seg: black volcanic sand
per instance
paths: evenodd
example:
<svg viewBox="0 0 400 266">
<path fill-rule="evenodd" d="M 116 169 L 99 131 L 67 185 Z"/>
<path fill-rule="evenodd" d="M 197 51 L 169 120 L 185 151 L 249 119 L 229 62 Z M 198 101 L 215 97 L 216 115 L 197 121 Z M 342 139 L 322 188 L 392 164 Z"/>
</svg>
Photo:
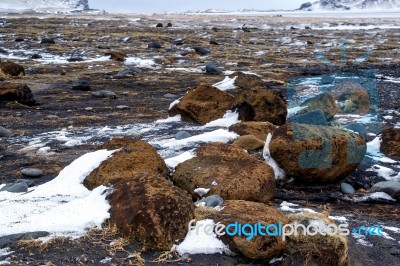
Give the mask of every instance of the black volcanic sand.
<svg viewBox="0 0 400 266">
<path fill-rule="evenodd" d="M 225 70 L 254 72 L 271 81 L 272 89 L 285 90 L 275 80 L 287 80 L 294 77 L 315 75 L 360 69 L 373 69 L 380 75 L 400 78 L 399 40 L 399 29 L 344 31 L 314 29 L 324 23 L 351 25 L 360 23 L 383 24 L 399 24 L 399 19 L 351 19 L 263 17 L 165 16 L 118 16 L 104 15 L 102 20 L 97 16 L 83 15 L 39 18 L 33 14 L 22 17 L 10 16 L 0 19 L 4 22 L 0 28 L 0 48 L 22 52 L 21 57 L 29 57 L 29 53 L 77 56 L 84 52 L 87 57 L 94 58 L 111 50 L 142 58 L 153 59 L 157 64 L 156 68 L 145 68 L 134 76 L 121 79 L 115 77 L 119 71 L 128 67 L 116 61 L 62 64 L 43 64 L 32 59 L 12 60 L 25 66 L 26 76 L 19 78 L 8 78 L 3 82 L 16 83 L 26 83 L 32 90 L 40 105 L 31 108 L 12 102 L 0 102 L 0 125 L 12 130 L 15 134 L 14 139 L 70 127 L 86 128 L 150 122 L 162 118 L 166 118 L 169 105 L 172 101 L 184 95 L 187 90 L 203 82 L 212 84 L 222 80 L 225 76 L 211 76 L 200 73 L 172 70 L 168 68 L 198 68 L 214 60 Z M 86 237 L 76 240 L 56 239 L 40 246 L 34 241 L 15 242 L 8 245 L 14 253 L 10 255 L 13 265 L 29 264 L 34 265 L 124 265 L 141 264 L 140 260 L 131 254 L 139 252 L 147 264 L 157 264 L 156 260 L 162 254 L 155 252 L 142 252 L 140 245 L 125 243 L 113 230 L 91 231 Z M 351 228 L 363 225 L 384 225 L 398 227 L 400 215 L 399 203 L 356 203 L 342 196 L 338 185 L 317 187 L 278 186 L 275 199 L 270 205 L 278 207 L 283 199 L 320 212 L 327 211 L 332 215 L 347 217 Z M 89 143 L 71 148 L 56 145 L 52 148 L 56 153 L 51 156 L 36 156 L 19 152 L 20 147 L 9 140 L 0 139 L 1 184 L 21 177 L 20 169 L 26 167 L 40 167 L 46 174 L 35 182 L 40 184 L 54 178 L 60 170 L 82 154 L 96 150 L 97 143 Z M 399 236 L 386 230 L 396 241 L 379 237 L 366 237 L 373 247 L 359 245 L 353 237 L 349 237 L 349 254 L 353 265 L 400 265 Z M 232 265 L 237 264 L 260 265 L 269 263 L 254 261 L 241 257 L 231 257 L 220 255 L 192 255 L 189 262 L 179 261 L 179 265 Z M 382 115 L 388 110 L 400 110 L 399 84 L 378 80 Z M 71 90 L 73 82 L 81 78 L 90 78 L 92 90 L 105 89 L 113 91 L 117 95 L 116 99 L 93 98 L 89 92 Z M 375 173 L 366 171 L 367 167 L 362 166 L 348 178 L 349 182 L 367 176 L 375 183 L 380 180 Z M 201 46 L 211 50 L 211 55 L 204 57 L 193 54 L 182 56 L 186 48 Z M 350 40 L 345 65 L 340 60 L 340 49 L 336 44 L 343 38 Z M 356 67 L 353 62 L 365 52 L 366 47 L 374 47 L 370 58 Z M 316 59 L 314 54 L 317 50 L 324 53 L 334 66 L 328 66 Z M 305 45 L 282 44 L 282 37 L 303 41 Z M 55 39 L 56 45 L 40 45 L 40 38 L 45 36 Z M 156 50 L 147 49 L 147 44 L 152 41 L 160 41 L 163 48 Z M 161 20 L 166 23 L 172 21 L 173 28 L 155 28 L 155 24 Z M 393 119 L 385 121 L 384 127 L 400 122 L 400 115 L 393 114 Z M 185 39 L 182 46 L 173 45 L 176 39 Z M 243 32 L 240 28 L 245 23 L 251 32 Z M 99 261 L 109 256 L 113 259 L 104 264 Z M 211 39 L 216 39 L 220 45 L 209 45 Z M 123 42 L 124 37 L 131 37 L 132 42 Z M 117 109 L 121 105 L 127 105 L 130 109 Z M 22 37 L 24 42 L 15 42 L 16 37 Z M 311 29 L 304 29 L 304 24 L 310 25 Z M 260 51 L 265 51 L 264 55 L 255 55 Z M 173 94 L 174 98 L 167 97 L 166 93 Z"/>
</svg>

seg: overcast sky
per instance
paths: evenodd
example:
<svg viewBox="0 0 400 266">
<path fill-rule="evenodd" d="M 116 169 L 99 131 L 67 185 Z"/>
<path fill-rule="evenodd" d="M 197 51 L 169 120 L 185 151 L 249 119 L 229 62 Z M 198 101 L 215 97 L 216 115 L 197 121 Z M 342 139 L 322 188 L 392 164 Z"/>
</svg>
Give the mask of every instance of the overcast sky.
<svg viewBox="0 0 400 266">
<path fill-rule="evenodd" d="M 103 9 L 109 12 L 120 12 L 145 13 L 182 11 L 193 10 L 203 10 L 212 8 L 215 9 L 237 10 L 246 9 L 260 9 L 264 10 L 273 9 L 294 9 L 299 7 L 303 3 L 309 0 L 231 0 L 156 0 L 89 0 L 90 8 L 97 9 Z"/>
</svg>

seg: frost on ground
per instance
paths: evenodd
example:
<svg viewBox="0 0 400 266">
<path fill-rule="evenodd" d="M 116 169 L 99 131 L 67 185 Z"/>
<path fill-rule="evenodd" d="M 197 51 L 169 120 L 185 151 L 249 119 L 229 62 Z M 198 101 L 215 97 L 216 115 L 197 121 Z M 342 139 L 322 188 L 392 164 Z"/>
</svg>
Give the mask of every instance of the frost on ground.
<svg viewBox="0 0 400 266">
<path fill-rule="evenodd" d="M 191 254 L 228 254 L 228 255 L 232 253 L 226 245 L 222 241 L 218 239 L 216 234 L 213 231 L 215 224 L 214 220 L 208 219 L 207 220 L 197 221 L 195 228 L 189 231 L 182 243 L 175 245 L 172 249 L 177 251 L 181 255 L 186 253 Z M 210 231 L 206 229 L 211 228 Z"/>
<path fill-rule="evenodd" d="M 4 192 L 0 192 L 0 206 L 2 219 L 0 221 L 0 236 L 37 231 L 46 231 L 55 236 L 65 236 L 74 238 L 79 237 L 85 234 L 87 228 L 99 227 L 110 215 L 108 211 L 110 206 L 106 198 L 108 190 L 107 187 L 102 186 L 90 191 L 82 184 L 86 176 L 99 166 L 102 162 L 111 156 L 115 151 L 101 150 L 86 154 L 77 159 L 61 171 L 57 177 L 48 183 L 30 189 L 27 193 L 19 194 Z"/>
</svg>

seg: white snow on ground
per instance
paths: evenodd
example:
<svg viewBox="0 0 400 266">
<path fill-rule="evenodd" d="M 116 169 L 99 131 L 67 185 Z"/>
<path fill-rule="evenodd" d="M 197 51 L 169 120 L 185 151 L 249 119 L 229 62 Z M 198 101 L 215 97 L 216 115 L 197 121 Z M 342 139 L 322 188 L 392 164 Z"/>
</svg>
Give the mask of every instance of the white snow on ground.
<svg viewBox="0 0 400 266">
<path fill-rule="evenodd" d="M 367 143 L 367 156 L 368 156 L 375 160 L 375 161 L 387 163 L 396 163 L 396 161 L 384 156 L 380 151 L 380 146 L 382 141 L 381 141 L 380 137 L 376 137 L 371 141 Z"/>
<path fill-rule="evenodd" d="M 372 247 L 373 245 L 373 244 L 369 242 L 366 239 L 365 241 L 366 236 L 361 234 L 356 233 L 352 233 L 352 236 L 357 239 L 357 244 L 364 245 L 362 246 Z"/>
<path fill-rule="evenodd" d="M 372 168 L 367 169 L 367 171 L 373 171 L 377 173 L 378 175 L 379 176 L 384 178 L 389 181 L 400 181 L 400 172 L 397 172 L 392 169 L 379 165 L 376 164 L 371 167 Z"/>
<path fill-rule="evenodd" d="M 209 194 L 207 193 L 211 190 L 208 188 L 197 188 L 194 190 L 194 194 L 195 193 L 201 197 L 202 197 L 207 194 Z"/>
<path fill-rule="evenodd" d="M 237 80 L 237 76 L 233 78 L 231 78 L 228 76 L 226 76 L 224 80 L 214 84 L 213 86 L 217 88 L 222 91 L 224 91 L 231 90 L 236 88 L 235 83 L 236 78 Z"/>
<path fill-rule="evenodd" d="M 0 249 L 0 257 L 4 257 L 9 255 L 13 253 L 14 253 L 14 251 L 10 251 L 10 249 L 8 248 L 2 248 L 4 249 Z M 11 264 L 10 259 L 11 258 L 7 258 L 4 260 L 0 261 L 0 265 L 9 265 Z"/>
<path fill-rule="evenodd" d="M 239 118 L 239 114 L 237 112 L 233 112 L 229 110 L 224 114 L 223 118 L 218 119 L 210 122 L 206 124 L 203 126 L 204 128 L 213 127 L 229 127 L 232 125 L 240 122 Z"/>
<path fill-rule="evenodd" d="M 311 209 L 307 208 L 291 208 L 293 207 L 297 207 L 300 205 L 296 204 L 295 204 L 284 201 L 280 204 L 280 208 L 278 208 L 282 211 L 287 212 L 297 213 L 302 212 L 317 213 L 317 212 Z"/>
<path fill-rule="evenodd" d="M 157 141 L 151 141 L 150 144 L 158 144 L 164 148 L 173 148 L 178 149 L 182 147 L 190 146 L 196 143 L 222 142 L 226 143 L 235 139 L 239 136 L 238 135 L 225 129 L 220 129 L 212 131 L 197 135 L 181 140 L 169 139 Z"/>
<path fill-rule="evenodd" d="M 181 116 L 179 113 L 178 115 L 171 117 L 169 117 L 165 119 L 156 120 L 156 123 L 164 123 L 179 122 L 181 121 Z"/>
<path fill-rule="evenodd" d="M 154 68 L 156 65 L 155 61 L 151 59 L 144 59 L 136 57 L 127 57 L 125 61 L 125 65 L 134 65 L 138 67 L 145 68 Z"/>
<path fill-rule="evenodd" d="M 397 201 L 391 197 L 391 196 L 386 193 L 382 192 L 375 192 L 359 198 L 354 198 L 354 201 L 360 202 L 372 200 L 382 200 Z"/>
<path fill-rule="evenodd" d="M 265 144 L 263 152 L 263 157 L 267 164 L 273 168 L 276 180 L 282 180 L 285 178 L 286 174 L 283 169 L 281 169 L 274 159 L 272 157 L 270 154 L 269 145 L 271 141 L 272 137 L 272 134 L 268 134 Z"/>
<path fill-rule="evenodd" d="M 41 231 L 47 231 L 53 236 L 65 236 L 73 238 L 83 236 L 87 228 L 98 227 L 110 216 L 108 211 L 110 206 L 107 200 L 105 199 L 108 191 L 107 187 L 101 186 L 90 192 L 82 183 L 86 176 L 99 166 L 102 162 L 111 156 L 115 151 L 100 150 L 82 156 L 63 169 L 56 178 L 42 185 L 29 189 L 28 193 L 18 193 L 0 192 L 0 207 L 1 211 L 0 228 L 0 236 L 26 232 Z"/>
<path fill-rule="evenodd" d="M 206 227 L 214 228 L 215 222 L 211 219 L 196 221 L 196 227 L 190 231 L 188 233 L 182 243 L 173 246 L 171 250 L 175 250 L 181 255 L 186 253 L 191 254 L 232 254 L 228 247 L 222 241 L 218 239 L 216 234 L 212 230 L 210 235 L 205 232 Z"/>
<path fill-rule="evenodd" d="M 177 165 L 185 161 L 193 158 L 197 156 L 196 155 L 193 148 L 193 150 L 187 151 L 177 156 L 171 158 L 165 159 L 165 162 L 168 167 L 172 169 L 175 169 Z"/>
<path fill-rule="evenodd" d="M 171 67 L 169 68 L 165 68 L 165 70 L 170 71 L 182 72 L 193 73 L 203 73 L 203 69 L 201 67 L 193 68 L 175 67 Z"/>
<path fill-rule="evenodd" d="M 381 78 L 383 82 L 384 81 L 385 82 L 396 83 L 400 84 L 400 78 L 396 78 L 388 76 L 378 75 L 377 74 L 377 78 Z"/>
<path fill-rule="evenodd" d="M 183 97 L 180 98 L 172 102 L 169 107 L 169 111 L 170 110 L 176 105 L 179 104 L 179 103 Z"/>
</svg>

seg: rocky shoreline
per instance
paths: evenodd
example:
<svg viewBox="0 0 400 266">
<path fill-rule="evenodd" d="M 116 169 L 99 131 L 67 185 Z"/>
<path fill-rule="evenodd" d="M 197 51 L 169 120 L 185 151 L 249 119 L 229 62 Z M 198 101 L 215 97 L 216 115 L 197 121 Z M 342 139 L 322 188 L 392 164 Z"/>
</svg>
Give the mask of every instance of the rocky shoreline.
<svg viewBox="0 0 400 266">
<path fill-rule="evenodd" d="M 0 178 L 1 194 L 28 192 L 40 202 L 44 185 L 61 184 L 62 173 L 85 158 L 96 158 L 99 165 L 87 166 L 88 175 L 79 176 L 87 189 L 81 191 L 85 197 L 107 197 L 110 207 L 109 216 L 101 229 L 92 229 L 81 238 L 71 239 L 61 236 L 44 243 L 33 239 L 47 236 L 46 227 L 31 234 L 0 234 L 0 261 L 13 265 L 29 264 L 68 265 L 144 265 L 164 262 L 195 265 L 269 264 L 274 265 L 326 264 L 333 265 L 386 265 L 399 263 L 399 149 L 398 145 L 400 120 L 399 100 L 400 65 L 398 57 L 398 19 L 377 19 L 355 22 L 349 19 L 297 18 L 268 17 L 160 16 L 105 16 L 101 19 L 84 15 L 40 18 L 24 14 L 21 18 L 10 16 L 0 19 L 0 159 L 2 171 Z M 251 242 L 239 237 L 222 237 L 221 255 L 190 254 L 184 247 L 189 221 L 194 218 L 198 221 L 210 219 L 223 223 L 285 223 L 317 221 L 323 225 L 346 223 L 352 228 L 377 225 L 383 226 L 385 234 L 377 237 L 351 234 L 347 237 L 291 238 L 285 243 L 277 237 L 258 237 Z M 0 201 L 20 204 L 21 199 L 4 196 Z M 109 158 L 98 159 L 102 150 L 110 150 Z M 332 30 L 343 25 L 357 28 Z M 112 184 L 112 193 L 104 188 Z M 370 25 L 376 26 L 366 30 L 361 28 Z M 346 62 L 341 61 L 346 49 Z M 313 154 L 309 150 L 321 150 Z"/>
</svg>

